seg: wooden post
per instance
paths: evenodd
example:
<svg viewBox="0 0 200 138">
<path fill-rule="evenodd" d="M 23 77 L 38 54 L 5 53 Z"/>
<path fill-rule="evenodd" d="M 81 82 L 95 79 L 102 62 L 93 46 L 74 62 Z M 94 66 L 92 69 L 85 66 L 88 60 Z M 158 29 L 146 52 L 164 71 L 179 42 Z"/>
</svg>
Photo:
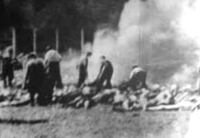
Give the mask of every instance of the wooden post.
<svg viewBox="0 0 200 138">
<path fill-rule="evenodd" d="M 17 57 L 16 56 L 16 31 L 15 27 L 12 27 L 12 40 L 13 54 L 13 58 Z"/>
<path fill-rule="evenodd" d="M 33 52 L 37 53 L 37 29 L 35 28 L 33 28 Z"/>
<path fill-rule="evenodd" d="M 56 44 L 55 43 L 56 47 L 56 50 L 59 51 L 59 30 L 60 29 L 56 28 L 55 33 L 56 40 L 55 42 Z"/>
<path fill-rule="evenodd" d="M 140 6 L 140 1 L 138 1 L 139 10 L 138 11 L 138 24 L 139 38 L 138 47 L 139 45 L 138 50 L 139 50 L 138 54 L 139 52 L 138 59 L 138 65 L 142 67 L 143 67 L 144 63 L 142 62 L 144 62 L 143 59 L 144 58 L 143 55 L 143 33 L 142 28 L 140 22 L 141 22 L 140 19 L 141 14 L 140 13 L 140 8 L 141 4 Z"/>
<path fill-rule="evenodd" d="M 84 29 L 81 29 L 81 52 L 85 51 L 84 50 L 85 39 L 84 41 L 85 37 L 84 35 L 86 35 L 84 33 Z"/>
<path fill-rule="evenodd" d="M 139 51 L 140 49 L 139 54 L 139 58 L 140 62 L 139 62 L 141 67 L 145 66 L 144 65 L 144 61 L 143 52 L 143 40 L 144 42 L 143 38 L 142 29 L 140 25 L 139 29 L 140 27 L 140 38 L 139 42 L 140 40 L 139 44 L 139 48 L 140 46 Z"/>
</svg>

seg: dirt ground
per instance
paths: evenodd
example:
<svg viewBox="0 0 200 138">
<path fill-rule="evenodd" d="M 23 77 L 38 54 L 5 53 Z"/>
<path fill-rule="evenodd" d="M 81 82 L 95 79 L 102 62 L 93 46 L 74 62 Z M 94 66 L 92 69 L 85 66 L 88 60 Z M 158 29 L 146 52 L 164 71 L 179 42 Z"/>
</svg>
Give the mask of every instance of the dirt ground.
<svg viewBox="0 0 200 138">
<path fill-rule="evenodd" d="M 111 107 L 106 105 L 99 105 L 91 109 L 87 110 L 83 109 L 79 109 L 63 108 L 58 105 L 55 105 L 47 107 L 29 107 L 31 106 L 18 107 L 0 108 L 0 138 L 182 138 L 187 133 L 187 129 L 189 117 L 189 112 L 176 111 L 142 112 L 127 112 L 125 113 L 112 111 Z"/>
</svg>

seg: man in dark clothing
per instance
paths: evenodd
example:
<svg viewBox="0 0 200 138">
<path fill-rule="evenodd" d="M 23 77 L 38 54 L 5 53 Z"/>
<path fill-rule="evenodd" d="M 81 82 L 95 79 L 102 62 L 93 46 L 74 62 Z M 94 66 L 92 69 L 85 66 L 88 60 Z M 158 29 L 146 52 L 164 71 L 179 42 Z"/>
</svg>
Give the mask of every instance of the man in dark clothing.
<svg viewBox="0 0 200 138">
<path fill-rule="evenodd" d="M 32 107 L 34 104 L 34 99 L 36 92 L 38 95 L 38 103 L 40 103 L 43 98 L 41 97 L 42 87 L 44 80 L 45 74 L 44 65 L 42 60 L 38 58 L 37 57 L 35 54 L 31 53 L 28 57 L 28 62 L 27 62 L 25 78 L 24 85 L 24 89 L 27 89 L 30 94 L 30 100 Z"/>
<path fill-rule="evenodd" d="M 79 70 L 79 74 L 78 85 L 76 86 L 81 87 L 84 83 L 85 81 L 88 76 L 88 70 L 87 72 L 88 64 L 88 58 L 93 54 L 91 52 L 87 52 L 86 55 L 81 61 L 78 67 Z"/>
<path fill-rule="evenodd" d="M 147 87 L 146 84 L 146 80 L 147 72 L 142 68 L 136 65 L 134 66 L 133 67 L 133 68 L 130 74 L 130 75 L 128 83 L 129 87 L 130 87 L 134 90 L 141 89 L 141 88 L 145 88 Z"/>
<path fill-rule="evenodd" d="M 101 64 L 100 71 L 97 77 L 97 78 L 94 83 L 97 87 L 97 90 L 101 90 L 103 87 L 106 88 L 110 88 L 112 87 L 111 80 L 113 73 L 113 67 L 110 61 L 106 60 L 106 58 L 107 57 L 103 56 L 101 58 Z"/>
<path fill-rule="evenodd" d="M 5 52 L 3 57 L 2 64 L 2 76 L 4 84 L 5 89 L 7 86 L 12 87 L 12 81 L 14 77 L 14 68 L 13 66 L 14 62 L 12 58 L 12 53 L 13 53 L 11 48 L 7 50 L 6 53 Z"/>
<path fill-rule="evenodd" d="M 55 50 L 52 49 L 48 51 L 47 52 L 45 56 L 45 79 L 43 87 L 42 97 L 44 97 L 43 102 L 42 104 L 45 105 L 50 103 L 52 99 L 53 94 L 53 90 L 55 86 L 58 88 L 62 88 L 63 86 L 60 71 L 60 65 L 61 57 L 59 53 Z"/>
</svg>

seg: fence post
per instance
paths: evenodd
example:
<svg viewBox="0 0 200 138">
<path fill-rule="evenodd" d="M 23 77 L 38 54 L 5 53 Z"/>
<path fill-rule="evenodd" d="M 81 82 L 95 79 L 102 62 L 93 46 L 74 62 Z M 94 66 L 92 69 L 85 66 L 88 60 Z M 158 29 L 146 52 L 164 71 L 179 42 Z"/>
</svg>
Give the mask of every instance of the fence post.
<svg viewBox="0 0 200 138">
<path fill-rule="evenodd" d="M 83 54 L 84 50 L 85 38 L 84 29 L 81 29 L 81 51 Z"/>
<path fill-rule="evenodd" d="M 35 28 L 33 28 L 33 52 L 37 53 L 37 29 Z"/>
<path fill-rule="evenodd" d="M 17 57 L 16 56 L 16 49 L 17 51 L 16 46 L 16 31 L 15 27 L 12 27 L 12 40 L 13 54 L 13 58 Z"/>
<path fill-rule="evenodd" d="M 56 40 L 55 42 L 56 44 L 55 43 L 56 47 L 56 50 L 59 51 L 59 30 L 60 29 L 56 28 L 55 33 Z"/>
</svg>

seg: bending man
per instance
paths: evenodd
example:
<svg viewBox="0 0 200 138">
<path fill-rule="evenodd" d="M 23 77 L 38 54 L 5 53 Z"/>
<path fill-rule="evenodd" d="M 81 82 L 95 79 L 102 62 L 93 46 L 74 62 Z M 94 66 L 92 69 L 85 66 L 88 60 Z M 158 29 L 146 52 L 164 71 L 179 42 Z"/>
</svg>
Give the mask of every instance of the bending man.
<svg viewBox="0 0 200 138">
<path fill-rule="evenodd" d="M 97 77 L 97 78 L 94 83 L 97 87 L 97 90 L 101 90 L 103 88 L 112 88 L 111 80 L 112 78 L 113 72 L 113 68 L 112 63 L 108 60 L 107 60 L 105 56 L 102 56 L 101 59 L 101 65 L 99 73 Z"/>
<path fill-rule="evenodd" d="M 148 87 L 146 85 L 146 80 L 147 72 L 142 68 L 136 65 L 134 67 L 133 65 L 132 71 L 131 71 L 128 83 L 129 87 L 130 87 L 134 90 L 141 89 L 139 88 L 144 88 Z"/>
</svg>

